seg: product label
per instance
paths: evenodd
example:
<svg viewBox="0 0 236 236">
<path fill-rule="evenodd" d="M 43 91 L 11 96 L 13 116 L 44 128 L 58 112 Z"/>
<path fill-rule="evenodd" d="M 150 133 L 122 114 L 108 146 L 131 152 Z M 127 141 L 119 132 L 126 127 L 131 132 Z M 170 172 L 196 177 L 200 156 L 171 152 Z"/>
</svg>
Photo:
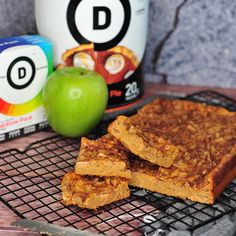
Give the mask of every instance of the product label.
<svg viewBox="0 0 236 236">
<path fill-rule="evenodd" d="M 47 37 L 54 42 L 56 66 L 75 66 L 94 70 L 104 77 L 108 86 L 110 96 L 109 103 L 109 107 L 126 104 L 133 101 L 142 95 L 142 80 L 139 75 L 138 70 L 144 54 L 147 34 L 148 14 L 149 0 L 75 0 L 61 1 L 59 5 L 57 0 L 50 0 L 50 4 L 47 0 L 38 0 L 36 3 L 36 17 L 38 28 L 41 34 Z M 57 5 L 57 17 L 52 17 L 52 11 Z"/>
<path fill-rule="evenodd" d="M 36 35 L 34 36 L 24 36 L 5 38 L 0 39 L 0 142 L 9 139 L 18 137 L 22 135 L 30 133 L 43 128 L 42 125 L 45 126 L 46 120 L 46 116 L 42 104 L 42 90 L 48 76 L 52 71 L 53 66 L 52 63 L 52 45 L 41 37 Z"/>
<path fill-rule="evenodd" d="M 27 45 L 25 46 L 18 46 L 6 49 L 0 55 L 0 80 L 1 94 L 0 98 L 4 100 L 7 104 L 22 104 L 26 103 L 30 101 L 37 96 L 42 89 L 48 74 L 48 62 L 45 54 L 40 47 L 31 45 Z"/>
<path fill-rule="evenodd" d="M 67 13 L 67 20 L 70 31 L 74 38 L 79 44 L 90 43 L 90 42 L 94 43 L 94 51 L 102 51 L 110 49 L 118 45 L 125 36 L 129 28 L 130 23 L 131 19 L 131 6 L 129 1 L 125 0 L 102 1 L 81 0 L 79 1 L 75 0 L 71 0 L 68 6 Z M 82 23 L 81 18 L 82 16 L 87 23 L 87 24 Z"/>
</svg>

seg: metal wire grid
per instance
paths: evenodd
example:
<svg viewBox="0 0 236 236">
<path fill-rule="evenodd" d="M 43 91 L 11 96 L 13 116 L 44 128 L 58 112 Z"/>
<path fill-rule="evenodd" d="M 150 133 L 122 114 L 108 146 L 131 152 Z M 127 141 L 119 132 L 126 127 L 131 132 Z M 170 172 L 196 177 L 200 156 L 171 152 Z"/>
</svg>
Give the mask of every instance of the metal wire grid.
<svg viewBox="0 0 236 236">
<path fill-rule="evenodd" d="M 225 107 L 226 108 L 231 111 L 236 111 L 236 101 L 233 99 L 227 96 L 221 94 L 214 91 L 208 90 L 205 91 L 197 92 L 190 95 L 184 98 L 184 99 L 191 100 L 199 102 L 204 102 L 210 104 L 221 106 Z"/>
<path fill-rule="evenodd" d="M 87 210 L 76 207 L 66 207 L 60 202 L 61 198 L 60 182 L 62 176 L 73 168 L 79 147 L 79 139 L 68 139 L 60 136 L 56 136 L 38 142 L 32 143 L 26 150 L 21 151 L 14 149 L 0 153 L 0 200 L 3 202 L 19 216 L 23 218 L 27 218 L 40 221 L 44 221 L 64 226 L 68 226 L 93 232 L 97 232 L 109 235 L 153 235 L 161 230 L 166 232 L 172 230 L 188 230 L 192 231 L 229 213 L 236 211 L 236 179 L 227 187 L 215 205 L 211 206 L 189 201 L 185 201 L 175 198 L 134 188 L 131 189 L 132 193 L 131 197 L 101 208 L 96 211 Z M 226 108 L 229 100 L 231 110 L 236 109 L 236 103 L 232 100 L 211 91 L 205 91 L 188 97 L 189 100 L 195 100 L 219 104 L 222 98 Z M 100 128 L 90 135 L 90 138 L 95 138 L 100 134 L 105 132 L 107 124 L 103 124 Z"/>
</svg>

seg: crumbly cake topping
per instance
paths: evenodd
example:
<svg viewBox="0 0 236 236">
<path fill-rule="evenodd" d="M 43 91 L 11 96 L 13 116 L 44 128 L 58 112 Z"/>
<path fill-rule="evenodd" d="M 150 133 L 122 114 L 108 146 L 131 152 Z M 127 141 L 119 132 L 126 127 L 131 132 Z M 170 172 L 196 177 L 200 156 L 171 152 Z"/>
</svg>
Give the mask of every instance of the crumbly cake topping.
<svg viewBox="0 0 236 236">
<path fill-rule="evenodd" d="M 68 172 L 64 177 L 70 179 L 69 184 L 65 187 L 67 187 L 67 192 L 75 192 L 80 193 L 80 197 L 86 198 L 89 194 L 98 192 L 99 193 L 105 189 L 111 189 L 116 188 L 120 185 L 124 183 L 127 183 L 127 179 L 123 178 L 115 177 L 106 177 L 88 176 L 84 176 L 78 175 L 72 172 Z"/>
<path fill-rule="evenodd" d="M 167 168 L 171 166 L 174 160 L 179 154 L 179 148 L 161 137 L 150 132 L 144 127 L 135 124 L 135 122 L 132 122 L 132 118 L 127 117 L 123 116 L 120 116 L 109 126 L 108 131 L 124 144 L 131 152 L 137 155 L 141 158 L 150 162 Z"/>
<path fill-rule="evenodd" d="M 103 160 L 122 161 L 123 161 L 127 162 L 128 154 L 128 150 L 118 141 L 111 136 L 111 135 L 107 134 L 96 140 L 90 140 L 86 138 L 82 138 L 81 147 L 80 149 L 78 161 Z"/>
<path fill-rule="evenodd" d="M 232 148 L 236 143 L 236 114 L 228 111 L 220 107 L 209 106 L 202 104 L 186 101 L 160 99 L 156 100 L 139 111 L 137 115 L 132 116 L 131 119 L 133 125 L 139 127 L 144 131 L 161 137 L 179 148 L 180 152 L 171 168 L 159 168 L 159 171 L 157 172 L 158 178 L 165 179 L 169 179 L 188 186 L 198 186 L 204 181 L 205 177 L 219 162 L 223 157 L 231 152 Z"/>
</svg>

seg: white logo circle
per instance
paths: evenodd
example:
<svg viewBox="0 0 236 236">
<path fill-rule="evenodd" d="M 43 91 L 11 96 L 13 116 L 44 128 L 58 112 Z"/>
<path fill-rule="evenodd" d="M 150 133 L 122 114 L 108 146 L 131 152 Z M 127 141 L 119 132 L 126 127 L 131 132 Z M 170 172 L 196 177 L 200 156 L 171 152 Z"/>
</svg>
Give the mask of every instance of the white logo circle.
<svg viewBox="0 0 236 236">
<path fill-rule="evenodd" d="M 20 87 L 21 86 L 23 86 L 29 82 L 33 74 L 33 69 L 29 62 L 25 61 L 19 61 L 13 66 L 10 72 L 10 77 L 12 78 L 12 82 Z"/>
<path fill-rule="evenodd" d="M 25 46 L 18 46 L 11 48 L 4 51 L 0 54 L 0 84 L 1 92 L 0 97 L 6 102 L 12 104 L 23 104 L 30 101 L 39 94 L 43 87 L 45 83 L 47 77 L 48 71 L 48 63 L 45 54 L 40 47 L 32 45 L 27 45 Z"/>
<path fill-rule="evenodd" d="M 78 6 L 76 10 L 75 17 L 76 24 L 79 31 L 83 36 L 83 37 L 92 42 L 97 43 L 104 43 L 109 41 L 113 39 L 120 31 L 124 23 L 125 13 L 122 5 L 119 0 L 102 0 L 104 1 L 98 0 L 83 0 Z M 100 5 L 102 1 L 102 6 Z"/>
</svg>

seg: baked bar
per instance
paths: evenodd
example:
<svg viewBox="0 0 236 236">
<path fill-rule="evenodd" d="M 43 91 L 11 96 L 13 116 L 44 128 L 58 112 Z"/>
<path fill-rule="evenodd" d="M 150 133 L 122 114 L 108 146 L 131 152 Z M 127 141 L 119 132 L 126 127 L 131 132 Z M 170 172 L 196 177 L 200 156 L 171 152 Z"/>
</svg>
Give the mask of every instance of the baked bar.
<svg viewBox="0 0 236 236">
<path fill-rule="evenodd" d="M 104 205 L 126 198 L 130 196 L 130 191 L 128 187 L 128 180 L 124 178 L 110 177 L 81 176 L 76 174 L 72 172 L 68 172 L 70 173 L 65 174 L 62 180 L 61 186 L 62 192 L 63 203 L 66 205 L 76 205 L 82 208 L 92 209 L 96 209 Z"/>
<path fill-rule="evenodd" d="M 209 204 L 213 204 L 222 191 L 232 180 L 236 175 L 236 157 L 235 159 L 236 148 L 234 147 L 230 153 L 222 158 L 220 162 L 211 169 L 206 168 L 203 167 L 202 171 L 195 172 L 196 159 L 189 161 L 183 160 L 182 163 L 183 168 L 172 167 L 168 168 L 159 167 L 143 160 L 134 159 L 130 161 L 130 166 L 132 173 L 132 177 L 129 181 L 129 185 L 132 186 L 137 187 L 167 195 L 184 199 L 189 199 L 196 202 Z"/>
<path fill-rule="evenodd" d="M 178 100 L 158 99 L 150 104 L 139 110 L 137 114 L 131 117 L 119 117 L 109 128 L 109 132 L 133 152 L 142 158 L 150 162 L 141 161 L 131 162 L 132 177 L 130 181 L 130 185 L 140 187 L 161 193 L 182 198 L 187 198 L 197 202 L 208 203 L 213 203 L 223 190 L 232 180 L 236 175 L 236 113 L 228 111 L 224 108 L 186 101 Z M 159 150 L 165 150 L 165 145 L 175 147 L 175 152 L 164 153 L 160 156 L 164 159 L 174 153 L 173 163 L 166 169 L 162 162 L 162 167 L 150 164 L 152 155 L 155 156 Z M 162 138 L 165 142 L 164 148 L 160 148 L 159 144 Z M 145 158 L 146 152 L 148 152 L 149 158 Z"/>
<path fill-rule="evenodd" d="M 155 134 L 146 129 L 145 126 L 141 126 L 136 122 L 139 118 L 137 115 L 131 118 L 123 116 L 120 116 L 109 126 L 108 131 L 133 153 L 137 155 L 141 158 L 150 162 L 157 165 L 169 168 L 173 163 L 175 159 L 180 153 L 179 148 L 157 134 Z M 134 123 L 134 118 L 136 120 Z"/>
<path fill-rule="evenodd" d="M 206 156 L 210 149 L 216 149 L 222 145 L 228 147 L 226 154 L 230 152 L 232 144 L 236 144 L 236 114 L 221 107 L 217 107 L 188 101 L 162 99 L 158 99 L 153 102 L 142 109 L 135 115 L 131 117 L 120 116 L 109 126 L 108 131 L 128 148 L 131 152 L 152 163 L 167 168 L 171 166 L 176 158 L 181 156 L 187 152 L 194 156 Z M 217 156 L 223 156 L 217 152 L 223 149 L 216 150 Z"/>
<path fill-rule="evenodd" d="M 132 178 L 129 183 L 132 185 L 141 187 L 172 196 L 191 199 L 191 200 L 204 203 L 213 203 L 223 190 L 232 180 L 236 175 L 236 113 L 228 111 L 221 107 L 212 106 L 186 101 L 176 100 L 158 99 L 140 110 L 137 115 L 130 118 L 135 127 L 141 128 L 147 132 L 160 137 L 168 141 L 179 149 L 179 153 L 169 168 L 158 167 L 147 162 L 137 160 L 131 163 Z"/>
<path fill-rule="evenodd" d="M 127 178 L 131 178 L 131 173 L 128 169 L 128 151 L 120 142 L 115 139 L 110 135 L 105 135 L 100 138 L 96 140 L 90 140 L 84 137 L 83 137 L 81 141 L 81 145 L 75 168 L 75 173 L 82 175 L 110 176 L 115 176 Z"/>
</svg>

